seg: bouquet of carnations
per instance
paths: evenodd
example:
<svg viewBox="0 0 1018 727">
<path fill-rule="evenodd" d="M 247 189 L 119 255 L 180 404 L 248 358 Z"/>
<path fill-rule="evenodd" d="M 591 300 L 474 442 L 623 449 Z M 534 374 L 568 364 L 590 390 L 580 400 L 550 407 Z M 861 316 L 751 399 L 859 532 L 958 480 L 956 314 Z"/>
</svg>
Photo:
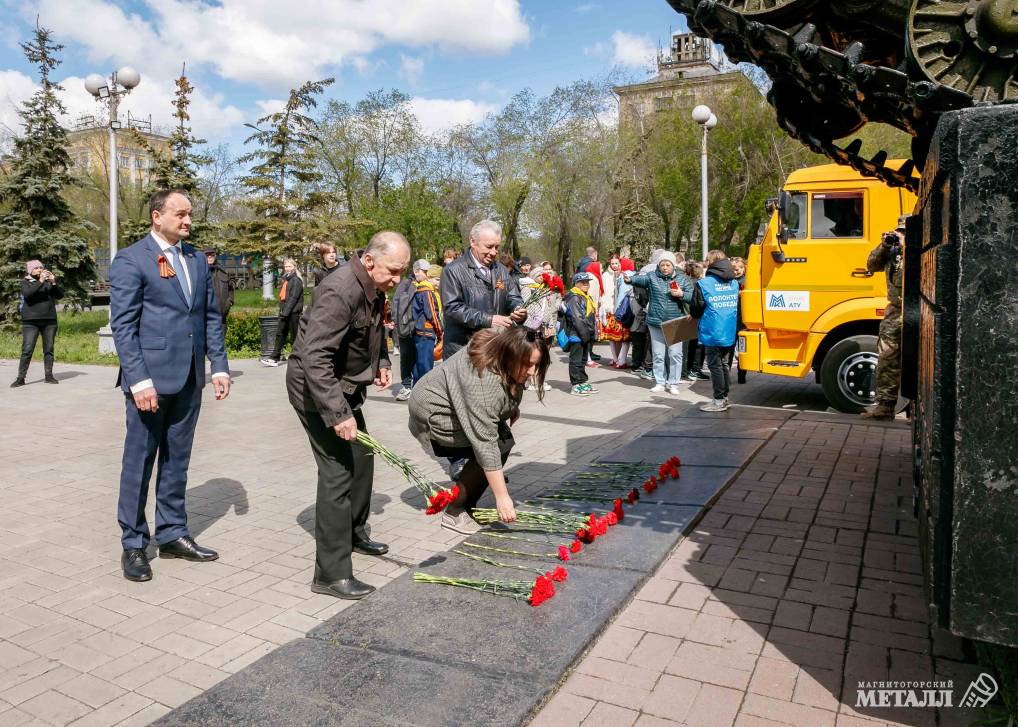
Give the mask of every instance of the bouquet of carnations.
<svg viewBox="0 0 1018 727">
<path fill-rule="evenodd" d="M 435 514 L 442 511 L 455 500 L 459 493 L 459 486 L 455 484 L 450 488 L 442 488 L 421 473 L 413 463 L 389 449 L 365 432 L 357 430 L 357 441 L 371 452 L 399 471 L 405 479 L 417 488 L 426 499 L 427 503 L 426 514 Z"/>
</svg>

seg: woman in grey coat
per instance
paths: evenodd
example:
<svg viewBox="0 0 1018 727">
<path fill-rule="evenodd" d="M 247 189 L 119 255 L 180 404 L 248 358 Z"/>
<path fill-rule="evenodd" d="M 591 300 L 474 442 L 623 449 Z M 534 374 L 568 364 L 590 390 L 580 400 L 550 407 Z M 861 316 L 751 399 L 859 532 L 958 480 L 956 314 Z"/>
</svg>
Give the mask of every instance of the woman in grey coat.
<svg viewBox="0 0 1018 727">
<path fill-rule="evenodd" d="M 548 346 L 538 332 L 525 327 L 517 327 L 500 332 L 487 330 L 476 333 L 467 345 L 439 367 L 429 372 L 414 386 L 409 399 L 409 431 L 437 456 L 450 458 L 452 478 L 459 484 L 459 495 L 443 513 L 442 527 L 464 534 L 472 534 L 481 528 L 469 515 L 486 489 L 491 486 L 500 520 L 513 523 L 517 515 L 507 489 L 503 466 L 514 443 L 510 427 L 519 417 L 519 406 L 525 382 L 534 375 L 538 383 L 538 397 L 543 398 L 544 377 L 550 361 Z"/>
</svg>

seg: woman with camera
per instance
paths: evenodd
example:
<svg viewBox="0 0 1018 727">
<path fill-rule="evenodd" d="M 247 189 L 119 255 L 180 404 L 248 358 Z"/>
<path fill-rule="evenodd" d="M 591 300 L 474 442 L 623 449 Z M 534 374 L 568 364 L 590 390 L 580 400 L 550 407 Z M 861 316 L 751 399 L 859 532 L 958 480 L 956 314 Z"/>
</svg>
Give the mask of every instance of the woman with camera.
<svg viewBox="0 0 1018 727">
<path fill-rule="evenodd" d="M 26 265 L 26 275 L 21 282 L 21 306 L 23 344 L 17 377 L 11 385 L 11 389 L 25 385 L 25 379 L 39 336 L 42 335 L 45 382 L 53 384 L 60 383 L 53 375 L 54 353 L 54 344 L 57 327 L 56 300 L 62 298 L 63 294 L 52 272 L 45 269 L 40 260 L 30 260 Z"/>
</svg>

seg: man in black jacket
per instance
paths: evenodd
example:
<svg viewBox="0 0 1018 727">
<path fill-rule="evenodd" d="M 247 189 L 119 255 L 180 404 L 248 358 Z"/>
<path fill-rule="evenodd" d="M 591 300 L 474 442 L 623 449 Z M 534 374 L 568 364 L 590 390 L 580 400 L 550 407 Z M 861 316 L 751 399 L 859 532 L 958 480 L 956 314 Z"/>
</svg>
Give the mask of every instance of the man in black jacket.
<svg viewBox="0 0 1018 727">
<path fill-rule="evenodd" d="M 316 558 L 312 591 L 346 599 L 360 599 L 375 589 L 353 577 L 351 551 L 379 557 L 389 551 L 387 545 L 370 540 L 366 528 L 370 508 L 374 456 L 356 440 L 358 430 L 368 431 L 361 407 L 365 400 L 367 386 L 373 383 L 380 392 L 392 385 L 391 367 L 385 345 L 384 313 L 386 292 L 397 285 L 409 262 L 410 250 L 402 234 L 383 230 L 372 237 L 366 249 L 321 283 L 315 304 L 301 321 L 301 329 L 287 366 L 287 396 L 307 434 L 319 469 L 315 520 Z"/>
<path fill-rule="evenodd" d="M 217 264 L 217 251 L 211 247 L 204 250 L 211 277 L 213 290 L 218 304 L 219 311 L 222 317 L 225 329 L 228 314 L 234 302 L 234 286 L 227 271 Z"/>
<path fill-rule="evenodd" d="M 63 297 L 63 293 L 51 271 L 46 270 L 39 260 L 31 260 L 26 265 L 26 274 L 21 283 L 21 293 L 22 301 L 21 310 L 23 343 L 17 376 L 10 388 L 23 386 L 38 338 L 41 334 L 43 347 L 45 382 L 52 384 L 60 383 L 53 375 L 54 353 L 54 344 L 57 327 L 57 314 L 55 301 Z"/>
<path fill-rule="evenodd" d="M 445 336 L 443 346 L 443 359 L 447 359 L 466 344 L 474 333 L 485 328 L 508 328 L 525 320 L 527 316 L 518 284 L 505 266 L 497 261 L 501 242 L 501 228 L 495 221 L 485 220 L 478 223 L 471 229 L 468 248 L 465 253 L 444 268 L 439 286 L 445 322 Z"/>
<path fill-rule="evenodd" d="M 301 314 L 303 310 L 303 283 L 297 271 L 296 261 L 288 257 L 284 263 L 284 274 L 279 295 L 280 304 L 279 319 L 274 347 L 273 356 L 261 359 L 262 365 L 274 367 L 279 365 L 282 349 L 288 336 L 293 344 L 298 328 Z"/>
</svg>

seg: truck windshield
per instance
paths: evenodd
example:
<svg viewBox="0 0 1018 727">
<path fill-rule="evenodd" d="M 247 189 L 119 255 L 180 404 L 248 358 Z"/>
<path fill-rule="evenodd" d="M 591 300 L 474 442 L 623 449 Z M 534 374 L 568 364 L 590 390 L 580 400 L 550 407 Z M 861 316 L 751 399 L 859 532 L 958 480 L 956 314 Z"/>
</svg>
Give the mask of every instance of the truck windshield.
<svg viewBox="0 0 1018 727">
<path fill-rule="evenodd" d="M 812 235 L 813 239 L 836 238 L 854 238 L 863 236 L 864 210 L 864 196 L 861 192 L 839 192 L 819 193 L 813 195 L 811 212 L 812 222 Z"/>
<path fill-rule="evenodd" d="M 807 194 L 799 192 L 790 194 L 786 211 L 786 219 L 783 221 L 787 228 L 788 239 L 805 239 L 807 235 L 807 220 L 806 216 Z"/>
</svg>

